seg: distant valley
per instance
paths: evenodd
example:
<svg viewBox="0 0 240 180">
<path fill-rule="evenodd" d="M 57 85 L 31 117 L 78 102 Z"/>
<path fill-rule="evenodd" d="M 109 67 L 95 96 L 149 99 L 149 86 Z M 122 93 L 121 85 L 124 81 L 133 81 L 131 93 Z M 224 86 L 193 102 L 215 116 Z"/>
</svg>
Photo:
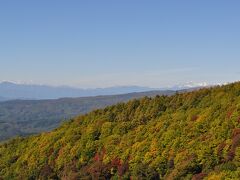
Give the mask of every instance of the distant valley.
<svg viewBox="0 0 240 180">
<path fill-rule="evenodd" d="M 17 136 L 24 136 L 41 132 L 51 130 L 57 127 L 65 120 L 73 117 L 77 115 L 86 113 L 91 111 L 95 109 L 101 108 L 118 103 L 127 101 L 133 99 L 137 99 L 145 96 L 152 97 L 158 95 L 173 95 L 175 91 L 168 90 L 166 91 L 152 91 L 136 93 L 131 93 L 119 95 L 100 96 L 92 97 L 68 98 L 63 98 L 55 100 L 15 100 L 3 102 L 0 102 L 0 140 L 5 140 Z"/>
</svg>

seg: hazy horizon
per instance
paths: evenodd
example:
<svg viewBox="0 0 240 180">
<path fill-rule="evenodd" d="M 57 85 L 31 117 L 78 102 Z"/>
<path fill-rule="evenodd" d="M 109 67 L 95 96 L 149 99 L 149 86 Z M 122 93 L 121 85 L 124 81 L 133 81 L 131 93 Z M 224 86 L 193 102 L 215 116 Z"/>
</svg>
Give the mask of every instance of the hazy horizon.
<svg viewBox="0 0 240 180">
<path fill-rule="evenodd" d="M 231 83 L 237 82 L 238 81 L 226 82 L 218 83 L 214 83 L 210 84 L 206 82 L 194 82 L 190 81 L 190 82 L 174 84 L 166 86 L 153 87 L 149 86 L 144 86 L 131 84 L 127 85 L 115 85 L 94 87 L 84 87 L 71 85 L 63 84 L 58 84 L 58 85 L 43 83 L 45 84 L 30 82 L 18 81 L 0 80 L 0 84 L 6 83 L 18 85 L 27 85 L 40 86 L 57 87 L 55 88 L 61 87 L 81 89 L 86 90 L 95 89 L 99 89 L 118 88 L 125 88 L 130 87 L 143 88 L 157 90 L 162 90 L 160 89 L 166 90 L 169 88 L 170 90 L 175 87 L 191 88 L 194 87 L 202 87 L 218 85 L 225 85 Z"/>
</svg>

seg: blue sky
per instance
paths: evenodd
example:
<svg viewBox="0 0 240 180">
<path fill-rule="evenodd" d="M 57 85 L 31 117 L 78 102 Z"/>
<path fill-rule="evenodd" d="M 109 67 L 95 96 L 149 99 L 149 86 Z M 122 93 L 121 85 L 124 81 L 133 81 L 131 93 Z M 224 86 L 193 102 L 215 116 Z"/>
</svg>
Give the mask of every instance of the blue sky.
<svg viewBox="0 0 240 180">
<path fill-rule="evenodd" d="M 240 10 L 240 1 L 234 0 L 230 1 L 222 0 L 203 0 L 199 1 L 187 0 L 180 1 L 176 0 L 165 1 L 155 0 L 81 0 L 43 0 L 39 1 L 25 0 L 0 1 L 0 80 L 4 80 L 57 85 L 68 85 L 82 87 L 103 87 L 121 85 L 134 85 L 156 87 L 162 87 L 191 82 L 220 83 L 240 80 Z"/>
</svg>

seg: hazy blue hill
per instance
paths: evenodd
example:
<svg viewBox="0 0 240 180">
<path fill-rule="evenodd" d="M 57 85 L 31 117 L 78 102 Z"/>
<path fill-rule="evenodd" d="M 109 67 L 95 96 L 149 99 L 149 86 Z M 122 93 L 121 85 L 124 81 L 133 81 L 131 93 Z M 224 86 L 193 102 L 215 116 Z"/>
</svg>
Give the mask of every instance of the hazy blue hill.
<svg viewBox="0 0 240 180">
<path fill-rule="evenodd" d="M 27 135 L 50 130 L 56 127 L 63 121 L 79 114 L 83 114 L 95 109 L 101 108 L 121 102 L 125 102 L 131 99 L 138 98 L 146 96 L 152 96 L 165 94 L 166 95 L 170 95 L 174 93 L 174 91 L 152 91 L 150 92 L 136 93 L 132 93 L 120 95 L 102 96 L 92 97 L 70 98 L 65 98 L 54 100 L 15 100 L 3 102 L 0 102 L 0 140 L 5 140 L 12 137 L 19 135 Z"/>
<path fill-rule="evenodd" d="M 2 101 L 6 101 L 10 99 L 8 99 L 3 97 L 0 97 L 0 103 Z"/>
<path fill-rule="evenodd" d="M 89 96 L 108 95 L 124 94 L 128 93 L 137 92 L 142 92 L 154 90 L 154 89 L 146 87 L 131 86 L 113 87 L 106 88 L 88 89 L 81 89 L 64 86 L 54 87 L 52 86 L 40 85 L 18 84 L 10 82 L 3 82 L 1 83 L 0 84 L 0 96 L 4 98 L 3 100 L 6 99 L 55 99 L 65 97 L 85 97 Z"/>
</svg>

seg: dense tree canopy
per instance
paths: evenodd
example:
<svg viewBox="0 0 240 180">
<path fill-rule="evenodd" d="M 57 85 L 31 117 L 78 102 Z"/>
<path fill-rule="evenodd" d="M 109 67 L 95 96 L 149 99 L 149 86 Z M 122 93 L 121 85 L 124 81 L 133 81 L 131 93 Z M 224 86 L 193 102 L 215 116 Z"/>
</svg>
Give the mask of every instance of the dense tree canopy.
<svg viewBox="0 0 240 180">
<path fill-rule="evenodd" d="M 0 150 L 0 176 L 4 179 L 106 179 L 200 179 L 206 178 L 215 180 L 223 178 L 234 179 L 240 179 L 240 83 L 235 83 L 226 86 L 209 88 L 187 93 L 181 93 L 171 96 L 157 96 L 153 98 L 146 97 L 139 100 L 132 100 L 127 103 L 122 103 L 89 113 L 66 122 L 60 127 L 51 132 L 25 138 L 17 138 L 1 145 Z"/>
</svg>

